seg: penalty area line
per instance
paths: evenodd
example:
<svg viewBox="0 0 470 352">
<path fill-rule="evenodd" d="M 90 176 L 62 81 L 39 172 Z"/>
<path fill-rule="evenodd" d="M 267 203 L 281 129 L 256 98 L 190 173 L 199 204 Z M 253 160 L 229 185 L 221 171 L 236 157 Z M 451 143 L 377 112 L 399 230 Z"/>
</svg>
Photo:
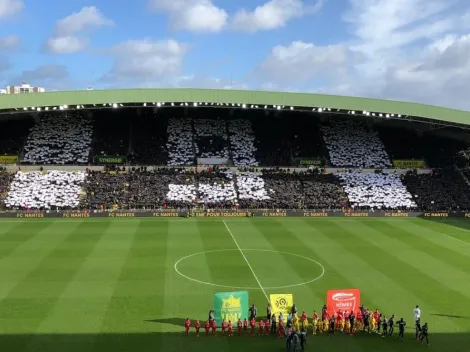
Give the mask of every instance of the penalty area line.
<svg viewBox="0 0 470 352">
<path fill-rule="evenodd" d="M 269 298 L 265 290 L 259 280 L 252 267 L 238 243 L 230 229 L 225 221 L 226 220 L 222 220 L 227 230 L 241 254 L 247 264 L 260 288 L 269 303 Z"/>
</svg>

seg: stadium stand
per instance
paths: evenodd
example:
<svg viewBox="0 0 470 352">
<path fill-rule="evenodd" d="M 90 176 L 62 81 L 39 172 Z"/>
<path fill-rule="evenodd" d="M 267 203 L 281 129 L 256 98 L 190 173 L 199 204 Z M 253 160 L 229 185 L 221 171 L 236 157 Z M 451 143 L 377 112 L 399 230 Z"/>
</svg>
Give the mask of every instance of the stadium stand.
<svg viewBox="0 0 470 352">
<path fill-rule="evenodd" d="M 129 157 L 129 161 L 131 165 L 167 165 L 168 154 L 165 147 L 166 139 L 167 119 L 162 118 L 144 110 L 141 115 L 134 116 L 131 121 L 132 125 L 131 153 Z"/>
<path fill-rule="evenodd" d="M 74 209 L 79 206 L 81 188 L 85 178 L 85 172 L 48 171 L 46 172 L 28 172 L 30 173 L 17 172 L 12 182 L 7 196 L 5 200 L 5 207 L 13 209 L 35 209 L 44 210 L 57 209 L 61 210 Z"/>
<path fill-rule="evenodd" d="M 324 125 L 321 129 L 325 143 L 329 153 L 329 158 L 332 165 L 339 167 L 361 167 L 386 168 L 392 165 L 387 154 L 384 146 L 379 137 L 377 132 L 369 130 L 366 125 L 358 121 L 346 120 L 336 120 Z"/>
<path fill-rule="evenodd" d="M 184 208 L 190 206 L 194 201 L 196 197 L 196 188 L 193 174 L 179 169 L 169 169 L 163 168 L 152 171 L 141 170 L 125 173 L 89 171 L 87 176 L 85 185 L 86 199 L 84 206 L 93 209 L 149 209 L 172 208 Z"/>
<path fill-rule="evenodd" d="M 257 144 L 256 159 L 259 163 L 260 166 L 291 166 L 291 153 L 290 149 L 292 137 L 290 133 L 291 123 L 283 119 L 275 121 L 270 117 L 267 117 L 263 115 L 255 115 L 252 120 L 252 125 L 255 132 L 255 135 L 259 143 Z"/>
<path fill-rule="evenodd" d="M 235 120 L 228 121 L 229 138 L 232 157 L 235 166 L 239 167 L 246 166 L 258 166 L 258 162 L 256 160 L 256 154 L 255 137 L 251 122 L 246 119 L 239 119 Z"/>
<path fill-rule="evenodd" d="M 423 149 L 423 142 L 417 131 L 412 129 L 400 128 L 395 128 L 388 126 L 378 129 L 379 135 L 391 159 L 403 159 L 407 160 L 412 159 L 419 160 L 423 160 L 425 153 Z"/>
<path fill-rule="evenodd" d="M 235 184 L 232 173 L 227 170 L 219 170 L 216 172 L 202 172 L 197 175 L 198 184 L 197 201 L 209 208 L 233 208 L 238 202 L 238 196 L 235 188 Z"/>
<path fill-rule="evenodd" d="M 5 209 L 5 200 L 8 194 L 8 189 L 9 191 L 10 184 L 14 178 L 14 173 L 12 173 L 2 169 L 0 169 L 0 209 Z"/>
<path fill-rule="evenodd" d="M 22 149 L 29 132 L 29 131 L 33 124 L 33 119 L 27 118 L 28 119 L 9 120 L 0 122 L 0 155 L 19 155 Z"/>
<path fill-rule="evenodd" d="M 241 208 L 274 209 L 323 209 L 327 210 L 340 209 L 347 206 L 347 200 L 342 187 L 338 178 L 333 175 L 325 175 L 319 174 L 313 171 L 291 172 L 264 169 L 261 173 L 243 173 L 237 176 L 237 180 L 239 193 L 239 204 Z"/>
<path fill-rule="evenodd" d="M 94 118 L 93 156 L 106 156 L 110 157 L 121 156 L 127 156 L 129 152 L 130 142 L 131 120 L 126 110 L 110 110 L 102 113 Z"/>
<path fill-rule="evenodd" d="M 403 178 L 403 182 L 406 186 L 408 190 L 413 196 L 413 198 L 420 210 L 427 211 L 433 211 L 444 210 L 449 211 L 459 209 L 456 203 L 452 198 L 448 191 L 440 181 L 439 178 L 431 174 L 419 174 L 409 171 Z"/>
<path fill-rule="evenodd" d="M 399 176 L 395 174 L 375 173 L 364 173 L 353 171 L 355 172 L 344 173 L 338 174 L 344 185 L 345 192 L 348 196 L 349 202 L 353 208 L 368 210 L 378 210 L 397 209 L 408 210 L 416 208 L 416 204 L 413 200 L 413 198 L 401 181 Z"/>
<path fill-rule="evenodd" d="M 41 117 L 31 129 L 24 148 L 24 156 L 22 161 L 25 163 L 36 164 L 87 164 L 90 152 L 92 139 L 93 129 L 91 120 L 76 112 L 61 115 L 53 114 L 49 114 Z"/>
<path fill-rule="evenodd" d="M 218 119 L 193 119 L 194 131 L 194 145 L 197 158 L 229 158 L 229 143 L 227 129 L 227 124 L 226 120 Z"/>
<path fill-rule="evenodd" d="M 194 156 L 193 135 L 191 121 L 190 119 L 180 119 L 172 118 L 168 121 L 167 134 L 168 138 L 166 146 L 168 153 L 168 166 L 175 166 L 194 165 Z"/>
</svg>

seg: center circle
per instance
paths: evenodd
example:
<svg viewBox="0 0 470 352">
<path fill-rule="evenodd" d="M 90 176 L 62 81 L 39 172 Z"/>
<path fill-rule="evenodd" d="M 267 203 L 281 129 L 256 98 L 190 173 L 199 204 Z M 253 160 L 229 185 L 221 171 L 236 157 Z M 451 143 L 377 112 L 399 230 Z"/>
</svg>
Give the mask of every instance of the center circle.
<svg viewBox="0 0 470 352">
<path fill-rule="evenodd" d="M 174 265 L 174 269 L 176 273 L 188 280 L 201 284 L 217 287 L 236 289 L 254 290 L 279 289 L 283 289 L 297 287 L 306 285 L 316 281 L 322 278 L 325 273 L 325 269 L 323 265 L 319 262 L 313 259 L 300 255 L 292 253 L 273 250 L 261 249 L 243 249 L 243 252 L 252 252 L 275 253 L 300 258 L 313 263 L 321 269 L 321 273 L 316 277 L 307 281 L 295 284 L 280 286 L 263 286 L 263 288 L 257 287 L 238 286 L 234 286 L 209 282 L 200 280 L 186 275 L 179 270 L 179 266 L 182 262 L 186 260 L 197 256 L 204 255 L 209 253 L 226 252 L 240 252 L 240 249 L 221 249 L 217 250 L 213 250 L 194 253 L 190 255 L 180 258 Z"/>
</svg>

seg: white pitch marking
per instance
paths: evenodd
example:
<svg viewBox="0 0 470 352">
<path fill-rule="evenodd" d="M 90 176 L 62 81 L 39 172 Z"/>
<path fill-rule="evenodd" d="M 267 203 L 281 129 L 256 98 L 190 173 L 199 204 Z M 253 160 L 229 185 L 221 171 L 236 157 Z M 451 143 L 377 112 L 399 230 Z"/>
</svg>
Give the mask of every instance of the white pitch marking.
<svg viewBox="0 0 470 352">
<path fill-rule="evenodd" d="M 228 232 L 232 238 L 235 244 L 243 257 L 251 271 L 261 290 L 265 296 L 268 302 L 269 302 L 269 298 L 265 290 L 261 284 L 251 265 L 245 255 L 231 231 L 224 219 L 223 222 Z"/>
<path fill-rule="evenodd" d="M 238 249 L 220 249 L 218 250 L 205 251 L 191 254 L 181 258 L 174 264 L 174 268 L 176 273 L 190 281 L 210 286 L 217 287 L 236 289 L 255 290 L 260 290 L 260 288 L 258 287 L 234 286 L 217 284 L 196 279 L 188 276 L 184 274 L 179 271 L 178 266 L 181 262 L 192 257 L 204 254 L 217 252 L 221 252 L 238 251 Z M 317 277 L 307 281 L 296 284 L 282 286 L 266 287 L 263 288 L 271 290 L 278 289 L 284 289 L 296 287 L 303 286 L 307 285 L 320 279 L 325 275 L 325 269 L 323 265 L 317 261 L 307 257 L 300 255 L 292 253 L 273 250 L 261 249 L 242 249 L 245 251 L 251 251 L 266 252 L 289 255 L 313 262 L 317 265 L 322 269 L 322 273 Z"/>
</svg>

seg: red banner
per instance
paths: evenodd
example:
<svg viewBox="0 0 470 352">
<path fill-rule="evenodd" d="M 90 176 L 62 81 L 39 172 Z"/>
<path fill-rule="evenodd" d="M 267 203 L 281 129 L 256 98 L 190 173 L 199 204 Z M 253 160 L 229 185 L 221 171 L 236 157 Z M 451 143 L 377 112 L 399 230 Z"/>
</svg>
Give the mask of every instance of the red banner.
<svg viewBox="0 0 470 352">
<path fill-rule="evenodd" d="M 330 316 L 341 310 L 342 311 L 354 311 L 356 314 L 361 304 L 360 303 L 360 289 L 344 289 L 342 290 L 331 290 L 327 291 L 327 310 Z"/>
</svg>

